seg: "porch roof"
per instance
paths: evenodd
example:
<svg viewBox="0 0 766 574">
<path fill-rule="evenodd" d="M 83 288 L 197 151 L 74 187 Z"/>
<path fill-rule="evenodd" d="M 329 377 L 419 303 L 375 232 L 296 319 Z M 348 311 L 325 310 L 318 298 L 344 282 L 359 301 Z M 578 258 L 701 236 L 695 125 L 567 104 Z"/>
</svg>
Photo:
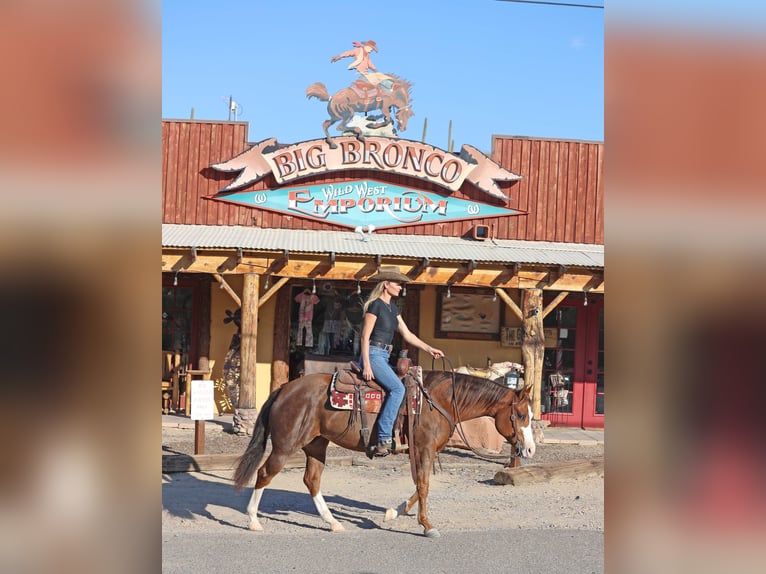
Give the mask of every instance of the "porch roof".
<svg viewBox="0 0 766 574">
<path fill-rule="evenodd" d="M 476 262 L 504 264 L 518 263 L 522 264 L 559 265 L 596 269 L 604 268 L 604 246 L 591 244 L 489 239 L 482 241 L 467 238 L 376 233 L 363 237 L 354 231 L 337 231 L 278 229 L 236 226 L 218 226 L 162 224 L 162 248 L 177 248 L 240 249 L 254 251 L 286 250 L 293 253 L 335 253 L 339 255 L 359 255 L 452 261 L 472 260 Z"/>
</svg>

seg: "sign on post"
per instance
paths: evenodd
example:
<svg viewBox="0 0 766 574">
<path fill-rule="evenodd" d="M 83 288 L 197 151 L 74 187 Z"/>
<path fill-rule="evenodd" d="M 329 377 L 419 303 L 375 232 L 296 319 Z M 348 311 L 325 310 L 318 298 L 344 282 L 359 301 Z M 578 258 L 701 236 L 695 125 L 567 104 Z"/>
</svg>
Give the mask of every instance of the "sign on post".
<svg viewBox="0 0 766 574">
<path fill-rule="evenodd" d="M 210 420 L 214 419 L 214 389 L 212 380 L 191 380 L 191 407 L 190 416 L 192 420 Z"/>
</svg>

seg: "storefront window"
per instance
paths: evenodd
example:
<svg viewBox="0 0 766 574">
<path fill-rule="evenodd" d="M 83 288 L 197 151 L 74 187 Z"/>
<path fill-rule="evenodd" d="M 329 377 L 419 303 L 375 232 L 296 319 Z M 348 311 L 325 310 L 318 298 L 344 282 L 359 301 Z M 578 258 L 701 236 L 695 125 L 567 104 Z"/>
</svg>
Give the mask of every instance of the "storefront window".
<svg viewBox="0 0 766 574">
<path fill-rule="evenodd" d="M 544 319 L 544 326 L 558 329 L 558 338 L 555 347 L 546 348 L 544 355 L 543 382 L 543 392 L 541 408 L 543 413 L 572 413 L 572 384 L 574 377 L 576 334 L 577 309 L 562 307 L 555 310 Z"/>
<path fill-rule="evenodd" d="M 362 289 L 347 282 L 323 281 L 294 286 L 291 291 L 290 354 L 290 378 L 296 377 L 305 371 L 307 360 L 322 363 L 342 363 L 358 359 L 360 352 L 360 340 L 363 317 L 363 306 L 370 294 L 371 289 Z M 392 361 L 396 359 L 401 343 L 398 334 L 393 341 Z M 405 298 L 401 297 L 393 301 L 403 313 Z"/>
<path fill-rule="evenodd" d="M 179 350 L 188 357 L 191 336 L 193 288 L 177 287 L 163 287 L 162 294 L 162 349 L 167 350 Z"/>
</svg>

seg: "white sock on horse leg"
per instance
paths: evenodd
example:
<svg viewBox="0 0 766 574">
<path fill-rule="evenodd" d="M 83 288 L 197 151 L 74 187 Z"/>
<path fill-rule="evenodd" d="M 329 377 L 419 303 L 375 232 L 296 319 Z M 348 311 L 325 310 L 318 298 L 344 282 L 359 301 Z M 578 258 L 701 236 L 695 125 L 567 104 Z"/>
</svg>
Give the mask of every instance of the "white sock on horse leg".
<svg viewBox="0 0 766 574">
<path fill-rule="evenodd" d="M 331 525 L 331 530 L 335 532 L 344 530 L 343 526 L 333 517 L 320 491 L 316 496 L 312 497 L 315 506 L 318 513 L 323 520 Z"/>
<path fill-rule="evenodd" d="M 262 531 L 263 529 L 257 517 L 259 505 L 264 489 L 254 489 L 247 507 L 247 513 L 250 519 L 249 530 Z"/>
</svg>

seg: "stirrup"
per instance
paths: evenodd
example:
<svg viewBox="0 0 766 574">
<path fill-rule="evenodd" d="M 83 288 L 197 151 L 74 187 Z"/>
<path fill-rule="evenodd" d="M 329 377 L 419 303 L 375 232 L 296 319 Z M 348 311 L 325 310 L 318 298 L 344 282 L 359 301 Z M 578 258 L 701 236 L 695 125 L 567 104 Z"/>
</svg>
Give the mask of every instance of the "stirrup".
<svg viewBox="0 0 766 574">
<path fill-rule="evenodd" d="M 384 457 L 393 451 L 393 443 L 391 439 L 386 441 L 380 441 L 374 449 L 373 454 L 377 457 Z"/>
</svg>

